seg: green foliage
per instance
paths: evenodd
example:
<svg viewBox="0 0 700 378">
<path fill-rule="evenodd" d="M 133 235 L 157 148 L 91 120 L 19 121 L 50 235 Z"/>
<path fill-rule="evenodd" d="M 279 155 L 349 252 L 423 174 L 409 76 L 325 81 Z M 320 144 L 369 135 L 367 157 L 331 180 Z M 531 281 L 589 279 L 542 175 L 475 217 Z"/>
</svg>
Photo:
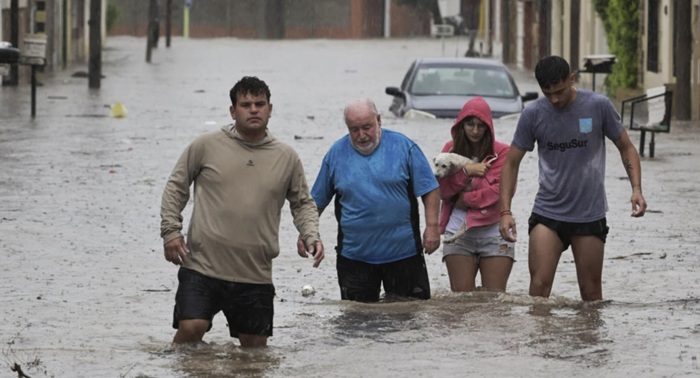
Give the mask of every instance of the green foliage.
<svg viewBox="0 0 700 378">
<path fill-rule="evenodd" d="M 595 9 L 602 19 L 609 47 L 612 54 L 616 55 L 616 62 L 613 66 L 613 72 L 606 78 L 606 84 L 610 93 L 616 93 L 618 89 L 634 89 L 637 84 L 638 60 L 637 51 L 639 40 L 638 25 L 639 5 L 639 0 L 593 0 Z"/>
<path fill-rule="evenodd" d="M 115 5 L 113 1 L 109 1 L 107 5 L 106 14 L 106 26 L 107 32 L 111 31 L 119 17 L 119 8 Z"/>
</svg>

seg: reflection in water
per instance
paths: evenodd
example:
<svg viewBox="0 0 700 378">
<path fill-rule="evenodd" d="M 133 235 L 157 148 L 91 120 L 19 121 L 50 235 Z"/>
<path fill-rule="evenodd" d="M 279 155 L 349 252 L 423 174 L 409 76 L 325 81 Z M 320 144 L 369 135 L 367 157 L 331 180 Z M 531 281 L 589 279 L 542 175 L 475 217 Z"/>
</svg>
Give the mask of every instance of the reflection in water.
<svg viewBox="0 0 700 378">
<path fill-rule="evenodd" d="M 579 302 L 563 305 L 555 301 L 537 301 L 541 298 L 534 298 L 537 302 L 532 304 L 529 308 L 528 313 L 536 323 L 534 332 L 530 334 L 532 340 L 527 344 L 534 349 L 534 354 L 543 357 L 564 360 L 573 360 L 591 366 L 603 366 L 607 364 L 610 357 L 610 351 L 607 346 L 613 341 L 608 339 L 604 329 L 605 324 L 601 317 L 600 311 L 608 302 Z"/>
<path fill-rule="evenodd" d="M 608 338 L 601 312 L 609 302 L 590 303 L 560 298 L 535 298 L 527 296 L 476 291 L 472 293 L 447 293 L 434 296 L 433 300 L 411 302 L 368 304 L 348 303 L 332 321 L 335 345 L 353 345 L 358 347 L 358 343 L 368 342 L 393 344 L 432 340 L 440 345 L 435 347 L 446 351 L 459 350 L 475 357 L 491 357 L 515 354 L 570 362 L 598 367 L 608 365 L 611 353 L 608 348 L 612 340 Z"/>
<path fill-rule="evenodd" d="M 532 371 L 532 361 L 550 360 L 549 368 L 568 366 L 606 370 L 615 365 L 613 341 L 606 326 L 612 306 L 610 302 L 588 303 L 559 297 L 535 298 L 529 296 L 475 291 L 471 293 L 440 293 L 425 301 L 384 302 L 371 304 L 343 301 L 308 304 L 302 312 L 293 314 L 273 347 L 258 349 L 243 349 L 232 343 L 202 345 L 168 352 L 167 359 L 174 376 L 194 377 L 327 376 L 338 375 L 338 366 L 352 366 L 357 376 L 372 376 L 385 361 L 400 359 L 419 371 L 441 360 L 440 371 L 447 375 L 473 368 L 476 375 L 497 372 L 506 365 L 509 372 Z M 491 361 L 498 366 L 489 368 L 487 364 L 477 368 L 467 361 Z M 314 371 L 309 373 L 309 362 L 313 360 Z M 405 368 L 401 365 L 391 365 L 394 369 Z M 321 354 L 325 357 L 321 361 L 315 359 Z M 357 365 L 357 361 L 365 361 L 364 365 Z"/>
<path fill-rule="evenodd" d="M 424 307 L 426 301 L 403 301 L 399 302 L 368 303 L 348 302 L 342 302 L 347 305 L 342 308 L 340 314 L 330 321 L 334 326 L 334 338 L 342 343 L 343 339 L 368 338 L 378 342 L 384 342 L 391 343 L 397 341 L 391 337 L 391 333 L 407 333 L 418 330 L 423 326 L 417 317 Z"/>
<path fill-rule="evenodd" d="M 218 378 L 231 377 L 262 377 L 268 375 L 279 366 L 280 360 L 273 348 L 242 348 L 233 343 L 219 344 L 202 344 L 181 347 L 172 352 L 175 356 L 173 369 L 179 376 L 188 377 Z"/>
</svg>

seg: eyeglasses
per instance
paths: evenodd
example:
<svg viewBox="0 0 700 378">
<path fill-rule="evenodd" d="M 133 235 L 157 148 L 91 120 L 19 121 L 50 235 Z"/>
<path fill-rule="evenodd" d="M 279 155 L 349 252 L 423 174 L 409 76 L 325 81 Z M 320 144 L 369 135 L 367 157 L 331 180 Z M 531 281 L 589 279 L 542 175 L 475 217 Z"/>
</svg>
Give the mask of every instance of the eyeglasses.
<svg viewBox="0 0 700 378">
<path fill-rule="evenodd" d="M 472 119 L 464 122 L 464 126 L 470 129 L 474 129 L 477 126 L 480 131 L 484 131 L 488 129 L 488 125 L 485 123 L 477 119 Z"/>
</svg>

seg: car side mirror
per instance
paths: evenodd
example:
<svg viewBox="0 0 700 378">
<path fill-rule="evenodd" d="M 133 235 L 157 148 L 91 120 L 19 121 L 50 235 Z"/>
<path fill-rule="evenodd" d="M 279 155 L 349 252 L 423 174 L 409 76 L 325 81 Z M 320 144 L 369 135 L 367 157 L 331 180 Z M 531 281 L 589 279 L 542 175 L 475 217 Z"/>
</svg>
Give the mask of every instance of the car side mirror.
<svg viewBox="0 0 700 378">
<path fill-rule="evenodd" d="M 386 86 L 385 93 L 392 96 L 399 97 L 405 99 L 405 94 L 397 87 L 387 87 Z"/>
<path fill-rule="evenodd" d="M 522 96 L 521 97 L 523 102 L 525 102 L 537 99 L 539 95 L 539 93 L 537 92 L 527 92 Z"/>
</svg>

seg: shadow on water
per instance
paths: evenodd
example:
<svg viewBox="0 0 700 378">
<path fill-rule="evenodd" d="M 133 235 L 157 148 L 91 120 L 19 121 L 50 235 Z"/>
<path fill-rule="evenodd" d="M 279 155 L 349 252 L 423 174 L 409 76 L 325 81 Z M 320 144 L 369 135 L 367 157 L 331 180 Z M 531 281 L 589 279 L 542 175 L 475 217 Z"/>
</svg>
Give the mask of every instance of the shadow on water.
<svg viewBox="0 0 700 378">
<path fill-rule="evenodd" d="M 466 342 L 473 357 L 496 357 L 511 353 L 581 363 L 588 366 L 606 365 L 610 353 L 607 346 L 612 342 L 607 336 L 601 312 L 609 302 L 587 303 L 560 298 L 538 298 L 500 293 L 478 292 L 471 293 L 447 293 L 436 296 L 430 301 L 399 302 L 372 304 L 349 304 L 342 309 L 340 314 L 331 320 L 336 345 L 354 344 L 359 339 L 368 339 L 375 343 L 386 343 L 391 344 L 420 342 L 438 345 L 443 350 L 464 349 Z"/>
<path fill-rule="evenodd" d="M 390 334 L 402 333 L 407 337 L 409 332 L 419 330 L 424 326 L 420 320 L 420 313 L 424 311 L 424 304 L 417 301 L 396 301 L 372 304 L 354 303 L 348 303 L 341 311 L 339 315 L 334 318 L 330 322 L 334 328 L 334 339 L 341 344 L 350 339 L 371 339 L 376 342 L 385 343 L 393 343 L 398 341 Z"/>
<path fill-rule="evenodd" d="M 591 366 L 602 366 L 607 364 L 611 353 L 608 347 L 613 341 L 607 337 L 604 321 L 600 312 L 611 302 L 604 301 L 591 303 L 582 302 L 566 305 L 547 303 L 535 303 L 528 308 L 527 312 L 533 322 L 533 326 L 528 335 L 530 340 L 525 343 L 533 350 L 533 355 L 560 360 L 573 360 Z"/>
<path fill-rule="evenodd" d="M 395 373 L 409 371 L 427 373 L 432 365 L 443 363 L 440 371 L 447 374 L 471 365 L 465 361 L 480 359 L 514 372 L 547 369 L 606 371 L 618 367 L 620 355 L 646 339 L 645 333 L 629 339 L 630 335 L 617 332 L 617 323 L 630 311 L 646 311 L 650 314 L 658 314 L 660 308 L 697 313 L 698 300 L 642 304 L 610 301 L 586 302 L 561 297 L 537 298 L 522 295 L 477 291 L 472 293 L 437 293 L 428 301 L 387 301 L 369 304 L 345 301 L 331 301 L 307 304 L 303 311 L 293 315 L 267 349 L 242 349 L 233 342 L 214 343 L 156 353 L 175 376 L 192 377 L 228 377 L 295 376 L 299 375 L 320 376 L 336 375 L 350 367 L 357 376 L 372 376 L 387 360 L 404 359 L 406 365 L 391 365 Z M 693 329 L 691 324 L 681 324 L 677 329 Z M 483 373 L 500 371 L 484 367 Z M 314 359 L 321 354 L 325 356 L 323 362 Z M 692 350 L 678 352 L 691 355 Z M 539 365 L 532 365 L 534 357 Z M 312 364 L 314 373 L 308 374 Z M 357 366 L 357 360 L 366 362 Z"/>
<path fill-rule="evenodd" d="M 179 377 L 215 378 L 236 377 L 261 377 L 268 376 L 279 366 L 281 358 L 277 355 L 278 350 L 274 348 L 242 348 L 233 343 L 218 344 L 212 343 L 202 343 L 200 344 L 180 347 L 176 350 L 171 349 L 158 353 L 163 356 L 169 356 L 172 360 L 172 371 Z"/>
</svg>

